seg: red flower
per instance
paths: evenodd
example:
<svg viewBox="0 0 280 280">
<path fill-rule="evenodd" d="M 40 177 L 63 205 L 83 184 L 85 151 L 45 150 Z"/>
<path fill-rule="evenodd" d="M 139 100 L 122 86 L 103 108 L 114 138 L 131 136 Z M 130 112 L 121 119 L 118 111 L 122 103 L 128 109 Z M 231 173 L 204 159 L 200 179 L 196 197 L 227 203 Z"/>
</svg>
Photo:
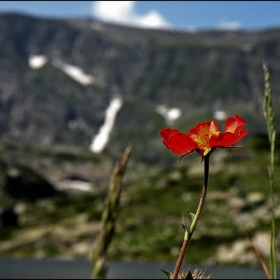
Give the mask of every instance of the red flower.
<svg viewBox="0 0 280 280">
<path fill-rule="evenodd" d="M 176 154 L 181 154 L 179 161 L 182 157 L 195 150 L 201 154 L 203 160 L 205 156 L 215 149 L 217 147 L 222 147 L 231 148 L 231 145 L 241 140 L 249 131 L 241 129 L 246 123 L 240 116 L 236 114 L 235 117 L 229 117 L 226 121 L 225 128 L 225 132 L 220 132 L 218 128 L 218 124 L 213 121 L 208 121 L 199 123 L 186 134 L 179 131 L 175 129 L 167 128 L 160 130 L 159 134 L 163 139 L 163 144 L 171 151 Z"/>
</svg>

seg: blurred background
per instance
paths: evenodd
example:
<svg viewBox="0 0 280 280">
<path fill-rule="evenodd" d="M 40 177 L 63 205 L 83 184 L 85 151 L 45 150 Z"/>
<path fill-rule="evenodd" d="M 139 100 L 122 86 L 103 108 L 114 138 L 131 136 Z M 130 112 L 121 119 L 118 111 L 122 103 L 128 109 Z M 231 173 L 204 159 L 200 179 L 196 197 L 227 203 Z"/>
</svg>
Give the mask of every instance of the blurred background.
<svg viewBox="0 0 280 280">
<path fill-rule="evenodd" d="M 269 162 L 269 145 L 263 111 L 264 79 L 263 62 L 268 66 L 273 94 L 276 132 L 280 124 L 280 2 L 266 1 L 219 2 L 213 1 L 0 1 L 0 8 L 0 254 L 0 258 L 51 259 L 89 261 L 94 239 L 100 229 L 100 220 L 113 168 L 129 144 L 133 147 L 124 178 L 115 236 L 108 252 L 108 259 L 112 261 L 175 263 L 183 241 L 182 214 L 188 219 L 186 211 L 195 212 L 199 201 L 203 179 L 203 165 L 199 154 L 191 153 L 177 165 L 178 156 L 165 148 L 158 134 L 161 128 L 171 127 L 186 132 L 198 122 L 215 120 L 223 132 L 226 118 L 238 114 L 244 118 L 249 132 L 241 142 L 245 147 L 241 149 L 218 149 L 211 156 L 209 187 L 206 203 L 185 259 L 187 265 L 195 264 L 242 267 L 259 267 L 258 260 L 243 232 L 248 233 L 266 261 L 269 257 L 270 243 L 270 192 L 267 166 Z M 279 195 L 279 158 L 276 152 L 275 187 Z M 280 220 L 280 207 L 276 208 L 277 227 Z M 276 136 L 276 151 L 280 144 Z"/>
</svg>

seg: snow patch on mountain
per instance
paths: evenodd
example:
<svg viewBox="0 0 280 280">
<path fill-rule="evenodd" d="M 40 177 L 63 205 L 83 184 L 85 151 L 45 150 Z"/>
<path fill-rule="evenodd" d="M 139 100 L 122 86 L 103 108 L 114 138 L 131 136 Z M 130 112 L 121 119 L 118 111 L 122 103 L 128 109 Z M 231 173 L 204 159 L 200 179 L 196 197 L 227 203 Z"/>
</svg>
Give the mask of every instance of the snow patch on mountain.
<svg viewBox="0 0 280 280">
<path fill-rule="evenodd" d="M 78 66 L 71 65 L 64 63 L 58 59 L 54 59 L 52 62 L 53 65 L 61 70 L 68 75 L 73 79 L 81 84 L 85 86 L 96 83 L 94 77 L 85 73 L 84 72 L 81 68 L 77 67 Z"/>
<path fill-rule="evenodd" d="M 38 69 L 44 66 L 48 60 L 46 56 L 44 55 L 31 55 L 29 58 L 29 66 L 33 69 Z"/>
<path fill-rule="evenodd" d="M 181 115 L 181 110 L 178 108 L 169 108 L 163 105 L 158 105 L 156 108 L 156 112 L 160 114 L 165 118 L 166 124 L 170 125 L 174 123 L 174 121 L 180 117 Z"/>
<path fill-rule="evenodd" d="M 221 120 L 219 121 L 225 120 L 227 116 L 226 112 L 221 110 L 217 110 L 216 112 L 215 110 L 213 117 L 217 120 Z"/>
<path fill-rule="evenodd" d="M 73 79 L 81 84 L 85 86 L 92 84 L 95 84 L 95 78 L 91 75 L 86 74 L 82 69 L 76 66 L 64 63 L 58 59 L 53 59 L 52 61 L 52 65 L 60 69 L 61 70 Z M 48 58 L 44 55 L 30 55 L 29 60 L 29 66 L 33 69 L 39 69 L 45 65 L 48 60 Z"/>
<path fill-rule="evenodd" d="M 118 112 L 122 106 L 123 103 L 122 98 L 117 96 L 112 99 L 110 104 L 108 108 L 106 110 L 105 120 L 98 133 L 94 138 L 90 146 L 90 150 L 94 153 L 100 153 L 105 147 L 109 140 L 109 136 L 111 132 L 112 131 L 116 116 Z"/>
</svg>

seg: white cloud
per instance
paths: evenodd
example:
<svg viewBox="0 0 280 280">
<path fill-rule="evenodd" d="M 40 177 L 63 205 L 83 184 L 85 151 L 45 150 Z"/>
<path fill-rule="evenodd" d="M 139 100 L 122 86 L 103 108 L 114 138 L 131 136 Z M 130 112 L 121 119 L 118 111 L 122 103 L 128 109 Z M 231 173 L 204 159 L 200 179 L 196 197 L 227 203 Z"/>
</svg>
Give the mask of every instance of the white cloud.
<svg viewBox="0 0 280 280">
<path fill-rule="evenodd" d="M 232 31 L 240 29 L 241 25 L 242 24 L 238 21 L 223 21 L 225 20 L 221 21 L 217 24 L 217 29 L 222 30 L 227 30 Z"/>
<path fill-rule="evenodd" d="M 152 10 L 147 13 L 143 15 L 137 14 L 135 10 L 135 5 L 136 1 L 94 1 L 92 7 L 92 14 L 101 20 L 113 23 L 135 26 L 146 28 L 170 28 L 173 26 L 166 21 L 162 15 L 155 10 Z"/>
</svg>

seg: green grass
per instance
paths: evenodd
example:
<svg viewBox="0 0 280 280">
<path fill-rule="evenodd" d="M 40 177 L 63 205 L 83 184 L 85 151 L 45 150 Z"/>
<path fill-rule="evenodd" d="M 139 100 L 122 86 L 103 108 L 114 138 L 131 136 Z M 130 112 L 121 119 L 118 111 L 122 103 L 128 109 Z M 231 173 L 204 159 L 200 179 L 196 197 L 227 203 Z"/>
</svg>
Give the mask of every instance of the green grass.
<svg viewBox="0 0 280 280">
<path fill-rule="evenodd" d="M 131 157 L 127 169 L 121 197 L 120 211 L 115 235 L 108 252 L 108 258 L 113 259 L 164 261 L 174 262 L 177 258 L 184 234 L 181 225 L 183 213 L 190 226 L 190 220 L 185 210 L 195 212 L 200 197 L 203 175 L 199 170 L 203 165 L 199 154 L 195 152 L 183 158 L 178 167 L 176 155 L 169 155 L 168 164 L 164 167 L 157 164 L 142 164 Z M 258 216 L 258 210 L 262 207 L 254 204 L 250 205 L 246 202 L 247 195 L 254 192 L 259 192 L 268 198 L 269 192 L 267 177 L 267 163 L 269 159 L 269 152 L 261 146 L 266 142 L 262 137 L 249 139 L 243 143 L 247 146 L 239 150 L 218 149 L 211 155 L 209 185 L 206 202 L 191 243 L 186 256 L 187 262 L 202 262 L 214 255 L 218 247 L 222 244 L 229 244 L 235 240 L 245 238 L 240 229 L 238 218 L 244 211 L 256 220 L 254 225 L 247 228 L 248 235 L 252 235 L 258 231 L 270 230 L 269 213 L 263 212 L 267 217 Z M 82 214 L 86 215 L 85 221 L 77 226 L 82 227 L 100 222 L 106 191 L 94 194 L 78 196 L 73 193 L 48 200 L 43 200 L 32 203 L 22 202 L 25 209 L 20 216 L 20 227 L 1 232 L 0 238 L 2 242 L 15 240 L 16 233 L 20 230 L 59 225 L 68 228 L 71 221 L 71 227 L 75 230 L 75 218 Z M 64 247 L 60 244 L 67 244 L 67 235 L 51 238 L 46 235 L 42 235 L 43 243 L 39 243 L 38 247 L 28 244 L 15 250 L 1 251 L 0 256 L 22 256 L 31 257 L 42 251 L 49 257 L 58 257 L 67 252 L 71 254 L 71 245 Z M 34 150 L 30 147 L 28 151 L 30 157 L 35 159 L 43 154 L 45 158 L 49 157 L 64 162 L 71 161 L 76 164 L 93 160 L 98 164 L 105 160 L 96 156 L 84 156 L 82 152 L 74 152 L 70 153 L 57 150 Z M 244 209 L 234 210 L 228 201 L 233 198 L 239 198 L 245 201 Z M 93 242 L 95 236 L 84 232 L 77 236 L 74 242 L 84 241 Z M 276 157 L 275 166 L 275 184 L 279 183 L 280 165 Z M 275 225 L 279 227 L 280 221 L 278 217 Z M 279 195 L 279 190 L 275 190 L 275 195 Z M 83 256 L 88 259 L 88 254 Z M 21 153 L 24 157 L 24 149 Z M 3 149 L 4 154 L 8 152 Z"/>
</svg>

